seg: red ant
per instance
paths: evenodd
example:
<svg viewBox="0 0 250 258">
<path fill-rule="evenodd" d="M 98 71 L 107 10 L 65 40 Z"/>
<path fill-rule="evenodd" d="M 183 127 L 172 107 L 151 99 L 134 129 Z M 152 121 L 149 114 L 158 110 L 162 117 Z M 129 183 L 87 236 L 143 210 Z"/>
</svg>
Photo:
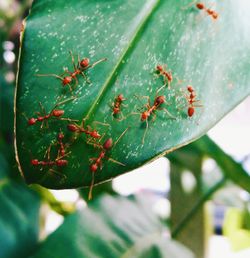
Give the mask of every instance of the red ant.
<svg viewBox="0 0 250 258">
<path fill-rule="evenodd" d="M 166 69 L 166 65 L 157 65 L 156 68 L 156 74 L 157 72 L 158 76 L 162 76 L 164 81 L 164 87 L 168 82 L 168 89 L 170 89 L 170 85 L 173 80 L 173 77 L 171 71 L 167 71 Z"/>
<path fill-rule="evenodd" d="M 90 126 L 87 126 L 87 128 L 84 128 L 84 124 L 81 126 L 80 126 L 76 124 L 68 124 L 68 126 L 67 127 L 69 131 L 79 133 L 83 133 L 90 136 L 91 137 L 95 139 L 99 139 L 101 136 L 98 132 L 97 130 L 92 130 Z"/>
<path fill-rule="evenodd" d="M 67 166 L 68 162 L 67 160 L 57 159 L 54 161 L 40 161 L 37 159 L 32 159 L 31 162 L 32 165 L 35 166 L 55 166 L 55 165 L 59 167 Z"/>
<path fill-rule="evenodd" d="M 67 118 L 63 118 L 60 116 L 64 115 L 64 110 L 58 109 L 54 109 L 57 107 L 71 100 L 76 99 L 73 97 L 69 99 L 67 99 L 61 102 L 56 104 L 51 111 L 47 114 L 41 102 L 39 102 L 39 104 L 43 113 L 43 117 L 38 111 L 38 117 L 35 118 L 33 117 L 29 119 L 28 120 L 28 125 L 32 126 L 38 122 L 42 122 L 41 129 L 43 126 L 45 120 L 48 128 L 48 120 L 51 118 L 56 118 L 60 120 L 74 121 L 78 121 L 79 120 L 74 120 Z"/>
<path fill-rule="evenodd" d="M 42 160 L 42 161 L 37 160 L 39 159 L 32 159 L 31 161 L 31 165 L 37 167 L 50 167 L 49 172 L 53 172 L 54 174 L 64 178 L 65 180 L 66 178 L 66 176 L 51 168 L 55 166 L 58 167 L 64 167 L 68 165 L 68 161 L 65 159 L 63 159 L 63 158 L 70 153 L 66 154 L 65 155 L 65 150 L 64 145 L 62 148 L 63 143 L 61 141 L 64 136 L 62 133 L 59 133 L 58 138 L 60 138 L 60 146 L 58 154 L 56 159 L 51 161 L 50 157 L 51 145 L 49 147 L 45 154 L 46 155 L 47 153 L 47 161 Z"/>
<path fill-rule="evenodd" d="M 97 158 L 90 158 L 90 161 L 94 161 L 93 162 L 90 166 L 90 170 L 92 173 L 92 180 L 91 185 L 89 191 L 88 199 L 91 200 L 92 198 L 92 192 L 94 184 L 94 176 L 98 169 L 102 170 L 103 166 L 103 160 L 106 158 L 110 161 L 122 166 L 126 166 L 124 164 L 109 157 L 108 158 L 106 157 L 107 153 L 107 152 L 111 151 L 112 148 L 114 148 L 121 138 L 122 138 L 129 128 L 128 128 L 124 130 L 124 131 L 119 137 L 114 144 L 112 138 L 108 138 L 102 145 L 98 145 L 99 148 L 101 148 L 101 151 Z"/>
<path fill-rule="evenodd" d="M 52 74 L 38 74 L 35 76 L 52 76 L 57 78 L 61 80 L 62 81 L 62 85 L 64 86 L 68 85 L 70 89 L 71 93 L 72 92 L 71 83 L 74 79 L 75 80 L 75 84 L 74 87 L 78 84 L 79 84 L 77 76 L 80 75 L 82 75 L 88 84 L 89 83 L 90 83 L 89 79 L 87 77 L 84 72 L 89 69 L 92 68 L 98 64 L 102 62 L 107 60 L 107 58 L 103 58 L 97 61 L 92 64 L 89 63 L 89 59 L 87 58 L 83 58 L 81 61 L 79 55 L 78 56 L 78 62 L 76 66 L 75 62 L 74 57 L 71 50 L 69 52 L 71 56 L 74 72 L 70 72 L 67 68 L 64 73 L 60 75 Z M 62 77 L 65 73 L 69 74 L 68 76 Z"/>
<path fill-rule="evenodd" d="M 160 106 L 165 103 L 166 103 L 166 100 L 164 95 L 158 96 L 156 94 L 153 105 L 150 104 L 150 98 L 147 96 L 143 96 L 140 98 L 145 98 L 149 101 L 148 102 L 145 106 L 147 109 L 141 113 L 139 113 L 141 117 L 141 121 L 144 122 L 145 120 L 146 124 L 146 129 L 143 136 L 142 140 L 142 144 L 144 144 L 144 140 L 149 126 L 148 124 L 148 120 L 151 116 L 152 115 L 154 116 L 153 120 L 155 120 L 156 116 L 155 111 L 160 110 L 164 110 L 171 118 L 176 119 L 166 108 L 161 108 Z M 134 114 L 139 114 L 137 113 L 131 113 Z M 156 91 L 159 92 L 159 91 L 160 90 Z"/>
<path fill-rule="evenodd" d="M 215 20 L 218 18 L 219 14 L 215 11 L 205 7 L 205 4 L 201 3 L 197 3 L 196 6 L 199 10 L 203 10 L 210 16 Z"/>
<path fill-rule="evenodd" d="M 195 111 L 195 107 L 202 107 L 202 105 L 194 105 L 195 102 L 200 102 L 200 100 L 196 100 L 196 96 L 195 91 L 191 85 L 189 85 L 188 84 L 187 89 L 189 93 L 189 96 L 185 96 L 188 102 L 188 110 L 187 112 L 189 117 L 192 117 L 194 115 Z"/>
<path fill-rule="evenodd" d="M 127 106 L 123 104 L 123 100 L 124 101 L 126 100 L 123 95 L 124 94 L 119 94 L 115 99 L 113 103 L 112 102 L 112 106 L 113 116 L 115 116 L 119 114 L 121 114 L 123 118 L 122 110 L 121 112 L 121 108 L 122 104 L 124 106 Z"/>
<path fill-rule="evenodd" d="M 65 137 L 63 133 L 61 132 L 60 132 L 57 137 L 58 142 L 57 142 L 59 145 L 59 153 L 61 157 L 64 157 L 66 152 L 66 146 L 63 142 L 64 137 Z"/>
<path fill-rule="evenodd" d="M 83 119 L 82 122 L 81 126 L 80 126 L 75 123 L 68 124 L 67 128 L 68 128 L 69 131 L 77 133 L 83 133 L 88 136 L 90 137 L 87 142 L 88 144 L 92 144 L 95 145 L 99 143 L 96 140 L 100 139 L 98 140 L 100 141 L 104 135 L 102 136 L 96 129 L 92 129 L 89 125 L 86 127 L 84 125 L 85 121 L 84 120 L 86 119 Z M 97 121 L 92 122 L 94 123 L 101 124 L 101 125 L 110 126 L 109 124 L 105 124 Z"/>
</svg>

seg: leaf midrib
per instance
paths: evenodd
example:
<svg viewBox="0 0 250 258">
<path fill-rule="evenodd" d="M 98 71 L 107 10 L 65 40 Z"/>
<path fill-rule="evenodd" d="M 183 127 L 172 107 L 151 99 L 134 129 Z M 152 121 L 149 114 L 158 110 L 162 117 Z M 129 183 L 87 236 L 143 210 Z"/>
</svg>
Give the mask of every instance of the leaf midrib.
<svg viewBox="0 0 250 258">
<path fill-rule="evenodd" d="M 117 71 L 118 71 L 121 66 L 123 61 L 130 51 L 135 45 L 137 37 L 140 33 L 145 25 L 151 17 L 158 6 L 160 2 L 160 0 L 150 0 L 144 6 L 137 17 L 138 17 L 143 14 L 144 14 L 146 8 L 146 13 L 144 17 L 138 25 L 133 34 L 131 38 L 128 42 L 126 47 L 121 54 L 119 59 L 118 59 L 117 63 L 113 69 L 104 83 L 102 87 L 90 108 L 88 112 L 84 118 L 85 122 L 90 117 L 92 113 L 94 113 L 95 109 L 100 101 L 101 101 L 102 97 L 111 84 L 112 83 Z"/>
</svg>

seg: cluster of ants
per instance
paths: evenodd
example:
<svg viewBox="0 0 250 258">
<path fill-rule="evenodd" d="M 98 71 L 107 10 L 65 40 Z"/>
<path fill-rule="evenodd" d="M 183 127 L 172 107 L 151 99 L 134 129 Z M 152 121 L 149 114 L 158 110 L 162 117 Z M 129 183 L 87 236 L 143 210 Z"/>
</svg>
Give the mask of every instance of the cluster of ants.
<svg viewBox="0 0 250 258">
<path fill-rule="evenodd" d="M 98 156 L 90 159 L 90 171 L 92 174 L 92 180 L 88 198 L 92 199 L 92 191 L 94 183 L 94 176 L 97 171 L 102 169 L 104 160 L 106 159 L 120 165 L 125 166 L 124 164 L 109 157 L 109 153 L 123 136 L 129 128 L 124 131 L 113 144 L 113 140 L 111 137 L 107 139 L 102 143 L 103 135 L 95 129 L 90 126 L 85 126 L 85 122 L 84 118 L 79 126 L 78 122 L 80 121 L 63 117 L 65 111 L 57 108 L 69 101 L 73 100 L 77 97 L 73 96 L 70 98 L 56 104 L 48 114 L 46 112 L 41 103 L 39 103 L 43 114 L 37 112 L 37 116 L 28 119 L 28 125 L 33 126 L 38 123 L 41 123 L 41 127 L 42 129 L 45 123 L 48 128 L 48 121 L 54 119 L 68 121 L 67 130 L 75 134 L 82 134 L 86 135 L 87 139 L 86 143 L 92 145 L 100 150 Z M 63 179 L 67 179 L 65 175 L 52 168 L 58 167 L 57 169 L 68 165 L 68 161 L 67 156 L 71 153 L 66 151 L 69 147 L 70 143 L 65 144 L 63 141 L 65 137 L 62 131 L 57 134 L 57 138 L 48 148 L 45 153 L 46 160 L 31 159 L 31 165 L 42 169 L 47 168 L 56 175 Z M 130 113 L 133 114 L 140 114 L 140 118 L 141 122 L 146 122 L 146 128 L 142 140 L 143 145 L 148 127 L 149 118 L 153 117 L 154 120 L 157 110 L 164 110 L 171 118 L 176 119 L 167 109 L 161 106 L 166 103 L 166 99 L 164 95 L 157 95 L 161 90 L 167 86 L 170 91 L 173 80 L 173 76 L 171 71 L 168 71 L 164 65 L 157 65 L 155 69 L 155 73 L 157 76 L 162 78 L 164 84 L 159 88 L 152 104 L 150 103 L 150 99 L 147 95 L 142 97 L 147 98 L 148 102 L 144 107 L 142 113 Z M 61 80 L 62 86 L 68 86 L 71 93 L 72 94 L 75 87 L 79 84 L 79 80 L 78 76 L 82 76 L 86 81 L 87 83 L 91 83 L 86 74 L 86 71 L 107 60 L 107 58 L 103 58 L 91 64 L 89 58 L 80 59 L 79 54 L 77 63 L 76 65 L 72 52 L 70 51 L 73 67 L 73 72 L 66 69 L 62 75 L 52 74 L 37 74 L 37 76 L 53 76 L 60 80 Z M 201 107 L 201 105 L 197 105 L 196 93 L 194 89 L 190 84 L 186 87 L 187 92 L 184 96 L 187 102 L 187 116 L 191 117 L 194 115 L 196 107 Z M 126 106 L 123 102 L 127 100 L 121 92 L 115 97 L 111 107 L 113 117 L 120 121 L 126 118 L 122 115 L 122 106 Z M 216 20 L 219 16 L 216 12 L 206 8 L 203 4 L 199 3 L 195 5 L 199 10 L 204 10 Z M 57 147 L 57 155 L 55 159 L 51 160 L 50 155 L 52 146 Z"/>
</svg>

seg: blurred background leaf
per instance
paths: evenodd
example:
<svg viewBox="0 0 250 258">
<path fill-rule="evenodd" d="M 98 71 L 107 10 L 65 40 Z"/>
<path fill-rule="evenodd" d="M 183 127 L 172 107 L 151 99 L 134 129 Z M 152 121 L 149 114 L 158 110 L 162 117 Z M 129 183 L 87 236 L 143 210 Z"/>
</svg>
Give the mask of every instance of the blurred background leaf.
<svg viewBox="0 0 250 258">
<path fill-rule="evenodd" d="M 92 202 L 90 207 L 76 213 L 67 217 L 61 227 L 49 237 L 41 246 L 37 253 L 32 256 L 32 258 L 47 257 L 45 258 L 60 257 L 69 257 L 80 258 L 85 257 L 98 258 L 112 257 L 133 258 L 180 258 L 194 258 L 191 252 L 180 244 L 174 241 L 169 239 L 166 227 L 162 221 L 151 211 L 148 198 L 145 196 L 135 197 L 130 199 L 122 197 L 113 197 L 106 195 Z"/>
</svg>

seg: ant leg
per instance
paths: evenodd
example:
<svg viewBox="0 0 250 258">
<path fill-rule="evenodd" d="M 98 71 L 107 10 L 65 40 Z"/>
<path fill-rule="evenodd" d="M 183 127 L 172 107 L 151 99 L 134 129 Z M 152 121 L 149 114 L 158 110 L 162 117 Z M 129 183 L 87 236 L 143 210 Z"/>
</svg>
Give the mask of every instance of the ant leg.
<svg viewBox="0 0 250 258">
<path fill-rule="evenodd" d="M 51 112 L 51 114 L 56 107 L 57 109 L 57 107 L 62 105 L 72 100 L 77 99 L 75 98 L 77 97 L 73 96 L 69 98 L 57 103 L 53 108 Z M 63 97 L 59 98 L 59 101 L 61 98 Z"/>
<path fill-rule="evenodd" d="M 91 82 L 87 77 L 85 73 L 82 71 L 81 70 L 81 74 L 88 84 L 92 83 Z"/>
<path fill-rule="evenodd" d="M 114 115 L 111 117 L 114 118 L 118 121 L 119 121 L 119 122 L 124 120 L 125 119 L 126 119 L 121 110 L 120 112 L 120 116 L 122 117 L 118 118 L 120 117 L 114 117 Z"/>
<path fill-rule="evenodd" d="M 41 102 L 39 102 L 39 106 L 40 106 L 42 113 L 43 111 L 43 116 L 46 116 L 46 111 Z"/>
<path fill-rule="evenodd" d="M 143 98 L 147 99 L 149 107 L 150 105 L 150 100 L 149 96 L 137 96 L 135 93 L 134 95 L 141 103 L 142 104 L 143 104 L 140 99 L 144 99 Z"/>
<path fill-rule="evenodd" d="M 50 160 L 50 155 L 52 144 L 50 144 L 50 145 L 46 151 L 44 157 L 44 159 L 47 155 L 47 160 Z"/>
<path fill-rule="evenodd" d="M 149 126 L 148 123 L 148 119 L 146 119 L 146 127 L 142 140 L 142 145 L 144 145 L 144 142 L 147 131 Z"/>
<path fill-rule="evenodd" d="M 84 70 L 91 68 L 92 68 L 98 64 L 102 62 L 107 61 L 107 58 L 103 58 L 95 62 L 91 65 L 90 65 Z"/>
<path fill-rule="evenodd" d="M 95 124 L 99 124 L 105 126 L 109 126 L 110 128 L 110 124 L 103 123 L 98 121 L 94 121 L 91 123 Z"/>
<path fill-rule="evenodd" d="M 78 62 L 77 67 L 79 70 L 80 66 L 80 61 L 81 63 L 79 52 L 78 54 Z"/>
<path fill-rule="evenodd" d="M 171 84 L 170 80 L 166 80 L 168 81 L 168 90 L 172 89 L 171 88 Z"/>
<path fill-rule="evenodd" d="M 141 113 L 137 112 L 132 112 L 125 117 L 123 118 L 126 119 L 130 116 L 133 115 L 141 115 Z"/>
<path fill-rule="evenodd" d="M 53 77 L 57 77 L 55 78 L 59 79 L 63 81 L 63 78 L 61 76 L 54 74 L 37 74 L 34 76 L 43 77 L 49 77 L 47 76 L 51 77 L 49 76 Z"/>
<path fill-rule="evenodd" d="M 92 195 L 94 183 L 95 176 L 94 173 L 96 172 L 92 172 L 92 178 L 90 187 L 88 195 L 88 200 L 91 200 L 92 199 Z"/>
<path fill-rule="evenodd" d="M 156 114 L 154 113 L 152 113 L 153 117 L 152 121 L 153 123 L 156 119 Z"/>
<path fill-rule="evenodd" d="M 116 145 L 126 133 L 130 127 L 127 127 L 118 138 L 115 142 L 113 146 L 113 149 Z"/>
<path fill-rule="evenodd" d="M 74 77 L 75 81 L 73 88 L 75 89 L 76 87 L 79 83 L 78 79 L 77 78 L 76 76 L 75 79 Z"/>
<path fill-rule="evenodd" d="M 155 99 L 157 97 L 159 92 L 164 88 L 165 88 L 166 85 L 165 84 L 159 88 L 156 92 Z"/>
<path fill-rule="evenodd" d="M 71 95 L 74 96 L 72 87 L 71 87 L 70 83 L 66 84 L 68 85 Z"/>
<path fill-rule="evenodd" d="M 133 95 L 139 100 L 143 98 L 147 99 L 149 103 L 150 97 L 148 96 L 139 96 L 135 94 Z"/>
<path fill-rule="evenodd" d="M 166 112 L 168 115 L 170 117 L 175 120 L 176 120 L 176 117 L 171 114 L 166 108 L 162 108 L 162 110 Z M 159 108 L 159 110 L 160 110 L 160 109 Z"/>
<path fill-rule="evenodd" d="M 114 159 L 110 158 L 108 158 L 108 161 L 110 161 L 114 163 L 122 166 L 126 166 L 126 165 Z"/>
<path fill-rule="evenodd" d="M 56 119 L 64 121 L 73 122 L 79 122 L 79 120 L 67 118 L 63 118 L 60 117 L 56 118 Z"/>
<path fill-rule="evenodd" d="M 76 71 L 77 70 L 77 66 L 76 68 L 74 57 L 72 51 L 71 50 L 69 51 L 71 58 L 74 70 Z"/>
<path fill-rule="evenodd" d="M 91 138 L 90 138 L 85 142 L 90 145 L 91 145 L 95 148 L 99 148 L 102 149 L 102 144 L 101 146 L 100 141 L 96 141 Z M 90 160 L 96 160 L 96 157 L 95 159 L 91 158 Z"/>
<path fill-rule="evenodd" d="M 122 106 L 127 107 L 128 107 L 128 104 L 121 103 Z M 125 100 L 126 100 L 126 99 L 125 98 Z"/>
</svg>

